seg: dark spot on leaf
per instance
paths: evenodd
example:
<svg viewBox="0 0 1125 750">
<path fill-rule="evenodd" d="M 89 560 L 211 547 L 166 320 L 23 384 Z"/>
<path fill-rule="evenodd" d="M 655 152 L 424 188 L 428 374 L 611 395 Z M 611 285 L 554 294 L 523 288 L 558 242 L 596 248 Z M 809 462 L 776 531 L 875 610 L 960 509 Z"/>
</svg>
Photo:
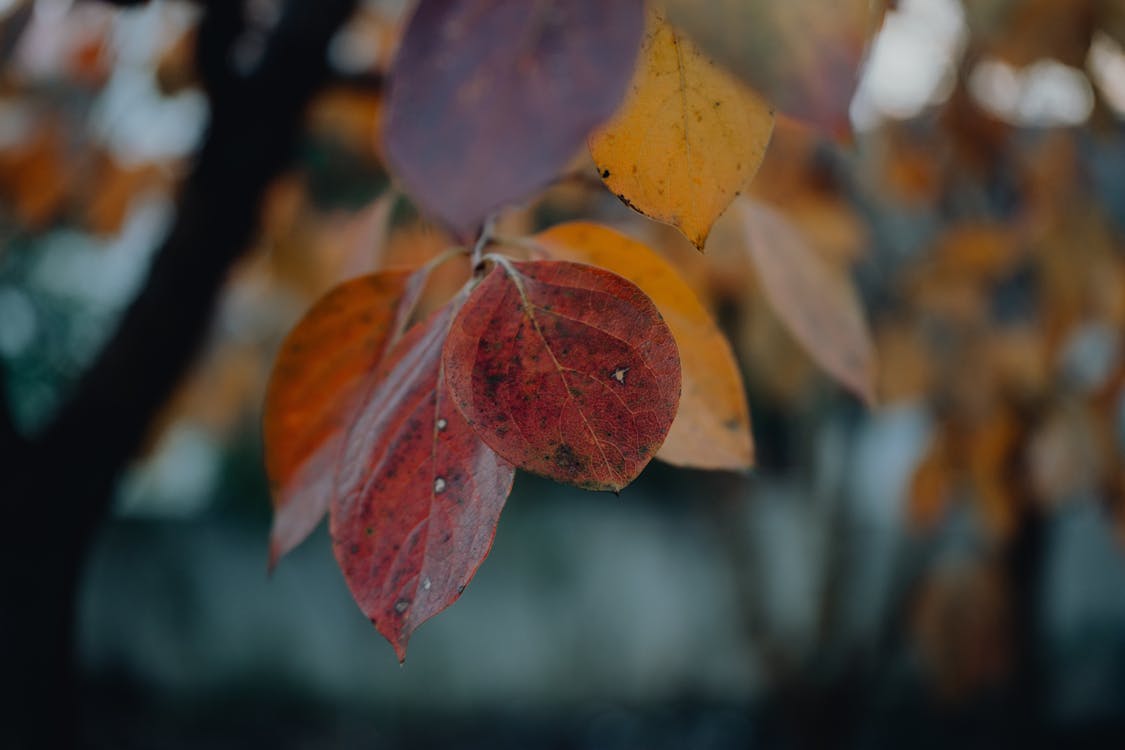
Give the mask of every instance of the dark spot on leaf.
<svg viewBox="0 0 1125 750">
<path fill-rule="evenodd" d="M 556 447 L 552 460 L 565 475 L 573 475 L 579 473 L 583 467 L 580 459 L 569 445 L 562 443 Z"/>
<path fill-rule="evenodd" d="M 621 194 L 616 194 L 616 197 L 629 208 L 640 213 L 644 213 L 639 210 L 636 205 L 631 202 L 628 198 Z"/>
</svg>

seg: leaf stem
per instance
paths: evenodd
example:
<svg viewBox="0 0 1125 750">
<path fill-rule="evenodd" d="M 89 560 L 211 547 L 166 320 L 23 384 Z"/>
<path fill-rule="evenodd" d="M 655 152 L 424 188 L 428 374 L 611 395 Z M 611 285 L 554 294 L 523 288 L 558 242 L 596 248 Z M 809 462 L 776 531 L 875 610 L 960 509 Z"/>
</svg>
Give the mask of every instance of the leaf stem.
<svg viewBox="0 0 1125 750">
<path fill-rule="evenodd" d="M 442 265 L 450 260 L 459 256 L 469 255 L 469 251 L 464 246 L 454 246 L 448 248 L 438 255 L 432 258 L 416 270 L 420 271 L 424 271 L 428 273 L 437 267 Z"/>
<path fill-rule="evenodd" d="M 472 250 L 471 259 L 471 264 L 474 274 L 479 273 L 483 267 L 484 255 L 484 248 L 493 241 L 493 234 L 495 223 L 495 214 L 487 218 Z"/>
<path fill-rule="evenodd" d="M 515 248 L 523 251 L 527 253 L 529 259 L 542 259 L 549 256 L 540 244 L 530 237 L 515 237 L 493 236 L 493 242 L 498 245 Z"/>
</svg>

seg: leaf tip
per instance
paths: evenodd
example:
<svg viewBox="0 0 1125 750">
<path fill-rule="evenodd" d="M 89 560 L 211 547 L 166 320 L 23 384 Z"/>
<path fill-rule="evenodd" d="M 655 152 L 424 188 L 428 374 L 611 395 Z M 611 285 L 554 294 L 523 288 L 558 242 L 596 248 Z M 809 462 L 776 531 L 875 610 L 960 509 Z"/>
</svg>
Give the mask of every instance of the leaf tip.
<svg viewBox="0 0 1125 750">
<path fill-rule="evenodd" d="M 272 576 L 281 558 L 284 554 L 276 537 L 271 534 L 268 550 L 267 569 L 267 576 Z"/>
<path fill-rule="evenodd" d="M 709 236 L 710 230 L 710 226 L 700 231 L 691 231 L 685 228 L 681 230 L 684 235 L 700 253 L 704 253 L 706 242 Z"/>
<path fill-rule="evenodd" d="M 862 403 L 867 410 L 874 410 L 878 408 L 877 368 L 869 356 L 868 365 L 864 369 L 862 377 L 857 377 L 849 387 Z"/>
<path fill-rule="evenodd" d="M 861 393 L 861 399 L 865 407 L 869 410 L 876 410 L 879 406 L 879 401 L 874 389 L 869 383 Z"/>
<path fill-rule="evenodd" d="M 392 624 L 397 617 L 389 621 L 385 619 L 381 621 L 375 617 L 368 617 L 370 622 L 392 647 L 400 666 L 404 666 L 406 658 L 410 631 L 404 622 L 399 624 L 396 631 L 396 625 Z M 389 625 L 389 629 L 384 628 Z"/>
</svg>

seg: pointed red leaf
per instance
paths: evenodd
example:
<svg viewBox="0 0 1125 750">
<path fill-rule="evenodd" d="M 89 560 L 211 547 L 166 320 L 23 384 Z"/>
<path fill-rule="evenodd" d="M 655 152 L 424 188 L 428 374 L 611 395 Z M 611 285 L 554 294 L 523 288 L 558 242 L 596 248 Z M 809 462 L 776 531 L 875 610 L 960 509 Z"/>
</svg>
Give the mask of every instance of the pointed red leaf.
<svg viewBox="0 0 1125 750">
<path fill-rule="evenodd" d="M 411 270 L 390 270 L 354 279 L 335 288 L 316 303 L 283 341 L 270 379 L 263 414 L 264 457 L 274 505 L 274 518 L 270 542 L 270 568 L 310 534 L 327 511 L 335 465 L 345 434 L 371 374 L 398 327 L 402 307 L 410 307 L 425 274 L 412 277 Z"/>
<path fill-rule="evenodd" d="M 429 213 L 437 217 L 463 239 L 473 235 L 487 216 L 508 203 L 519 202 L 554 179 L 584 144 L 589 132 L 612 114 L 625 93 L 639 49 L 644 21 L 644 0 L 537 0 L 531 3 L 508 0 L 421 0 L 410 20 L 393 66 L 384 130 L 386 158 L 407 192 Z"/>
<path fill-rule="evenodd" d="M 457 306 L 453 301 L 410 330 L 379 368 L 378 383 L 351 428 L 338 474 L 331 514 L 331 531 L 336 556 L 355 601 L 404 660 L 409 637 L 420 624 L 455 602 L 489 551 L 499 515 L 512 486 L 515 469 L 486 446 L 451 403 L 441 371 L 441 349 Z"/>
<path fill-rule="evenodd" d="M 679 353 L 673 336 L 651 300 L 634 283 L 600 268 L 567 262 L 545 261 L 519 263 L 500 261 L 472 293 L 452 326 L 443 357 L 450 393 L 467 419 L 490 447 L 519 468 L 586 489 L 619 490 L 634 479 L 662 445 L 677 412 L 681 383 Z"/>
</svg>

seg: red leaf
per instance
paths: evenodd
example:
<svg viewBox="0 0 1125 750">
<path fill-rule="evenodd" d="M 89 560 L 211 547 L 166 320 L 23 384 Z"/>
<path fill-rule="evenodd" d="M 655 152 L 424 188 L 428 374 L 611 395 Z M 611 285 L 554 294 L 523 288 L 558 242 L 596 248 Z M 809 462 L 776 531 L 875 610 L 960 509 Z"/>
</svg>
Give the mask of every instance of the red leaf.
<svg viewBox="0 0 1125 750">
<path fill-rule="evenodd" d="M 548 261 L 517 263 L 500 260 L 470 296 L 453 324 L 443 357 L 450 394 L 472 426 L 496 452 L 522 469 L 583 488 L 618 491 L 635 478 L 662 445 L 678 409 L 681 381 L 679 354 L 674 338 L 651 300 L 635 284 L 607 271 L 576 263 Z"/>
<path fill-rule="evenodd" d="M 426 275 L 405 270 L 391 270 L 358 278 L 337 286 L 315 304 L 282 343 L 269 383 L 263 415 L 264 455 L 274 503 L 274 519 L 270 543 L 270 567 L 309 536 L 327 510 L 335 464 L 354 411 L 368 387 L 371 372 L 402 325 L 403 313 L 411 308 Z"/>
<path fill-rule="evenodd" d="M 331 511 L 331 530 L 335 553 L 355 601 L 404 661 L 409 636 L 423 622 L 445 609 L 457 599 L 491 548 L 499 515 L 513 483 L 514 468 L 486 447 L 450 401 L 441 370 L 441 350 L 456 308 L 456 300 L 435 312 L 427 321 L 412 328 L 379 368 L 378 382 L 349 433 Z"/>
<path fill-rule="evenodd" d="M 753 464 L 753 447 L 748 406 L 741 374 L 734 353 L 715 322 L 673 265 L 647 246 L 607 227 L 587 222 L 571 222 L 557 225 L 529 238 L 540 257 L 589 264 L 620 275 L 636 284 L 656 305 L 676 340 L 681 356 L 681 393 L 678 413 L 656 458 L 675 465 L 711 469 L 745 470 Z"/>
<path fill-rule="evenodd" d="M 473 235 L 488 215 L 509 203 L 518 202 L 553 180 L 582 146 L 591 130 L 611 115 L 623 97 L 637 57 L 644 23 L 644 0 L 540 0 L 532 3 L 507 0 L 421 0 L 409 23 L 393 67 L 384 131 L 386 158 L 408 193 L 429 213 L 442 220 L 463 239 Z"/>
</svg>

